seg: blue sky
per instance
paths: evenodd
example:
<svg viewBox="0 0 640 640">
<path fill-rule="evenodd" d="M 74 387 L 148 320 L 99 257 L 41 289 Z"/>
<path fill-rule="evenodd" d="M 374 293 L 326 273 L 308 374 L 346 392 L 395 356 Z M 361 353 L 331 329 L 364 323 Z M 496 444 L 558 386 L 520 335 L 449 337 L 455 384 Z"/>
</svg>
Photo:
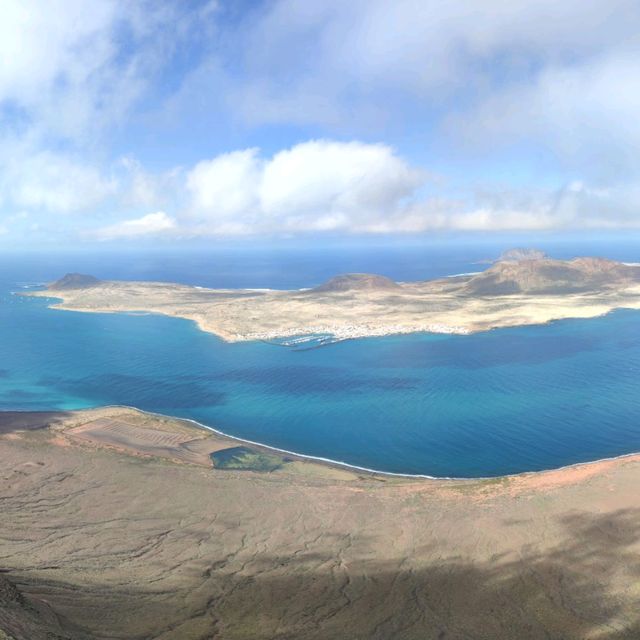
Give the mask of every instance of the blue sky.
<svg viewBox="0 0 640 640">
<path fill-rule="evenodd" d="M 451 233 L 635 233 L 640 223 L 640 3 L 624 0 L 546 0 L 441 2 L 436 0 L 320 0 L 124 2 L 113 0 L 5 0 L 0 10 L 0 247 L 231 242 L 257 238 L 430 237 Z"/>
</svg>

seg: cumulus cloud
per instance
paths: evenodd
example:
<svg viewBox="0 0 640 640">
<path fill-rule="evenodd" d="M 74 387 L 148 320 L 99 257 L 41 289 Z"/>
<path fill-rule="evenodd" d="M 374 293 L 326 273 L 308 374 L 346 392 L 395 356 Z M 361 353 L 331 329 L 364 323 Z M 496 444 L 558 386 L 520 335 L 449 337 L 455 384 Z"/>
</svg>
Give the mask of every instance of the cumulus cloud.
<svg viewBox="0 0 640 640">
<path fill-rule="evenodd" d="M 176 114 L 196 103 L 224 118 L 235 118 L 241 126 L 260 127 L 278 125 L 321 127 L 325 135 L 391 136 L 398 134 L 426 147 L 473 154 L 476 163 L 483 163 L 488 155 L 507 170 L 513 159 L 508 150 L 516 147 L 517 161 L 527 168 L 543 154 L 549 171 L 559 172 L 558 185 L 578 175 L 592 181 L 614 181 L 622 174 L 640 182 L 640 120 L 636 117 L 640 95 L 640 58 L 637 47 L 640 24 L 640 5 L 634 0 L 534 0 L 510 3 L 499 0 L 473 0 L 444 3 L 437 0 L 354 0 L 348 3 L 337 0 L 274 0 L 234 24 L 228 47 L 212 49 L 187 75 L 172 105 Z"/>
<path fill-rule="evenodd" d="M 209 0 L 123 3 L 116 0 L 94 0 L 89 11 L 82 0 L 6 0 L 0 10 L 0 106 L 0 224 L 23 209 L 43 235 L 82 233 L 84 238 L 120 239 L 125 237 L 319 233 L 424 233 L 441 230 L 481 231 L 593 228 L 635 228 L 640 226 L 640 58 L 637 47 L 640 20 L 638 0 L 550 0 L 442 2 L 438 0 L 272 0 L 236 11 L 231 2 Z M 451 180 L 438 185 L 428 177 L 431 167 L 453 167 Z M 279 150 L 276 141 L 313 139 Z M 11 235 L 28 224 L 10 222 Z M 371 140 L 390 140 L 395 144 L 371 144 Z"/>
<path fill-rule="evenodd" d="M 185 205 L 177 223 L 182 234 L 190 236 L 305 233 L 402 234 L 448 231 L 477 232 L 506 231 L 529 231 L 610 228 L 640 228 L 640 183 L 604 188 L 573 180 L 557 188 L 499 186 L 487 184 L 481 188 L 449 190 L 447 184 L 435 180 L 422 168 L 411 164 L 386 145 L 313 139 L 266 157 L 256 148 L 228 153 L 199 163 L 186 173 L 183 201 Z"/>
<path fill-rule="evenodd" d="M 386 145 L 316 140 L 296 145 L 269 158 L 261 157 L 257 148 L 225 154 L 198 164 L 188 173 L 186 185 L 190 196 L 189 216 L 209 224 L 212 231 L 220 228 L 229 229 L 232 222 L 238 231 L 251 226 L 256 231 L 301 231 L 346 229 L 392 213 L 414 194 L 425 178 L 422 172 L 411 166 Z"/>
<path fill-rule="evenodd" d="M 104 241 L 112 240 L 138 238 L 157 235 L 168 232 L 175 229 L 176 225 L 173 219 L 164 212 L 160 211 L 154 213 L 150 213 L 139 218 L 126 220 L 91 231 L 87 235 L 96 239 Z"/>
<path fill-rule="evenodd" d="M 259 206 L 259 184 L 263 174 L 264 162 L 257 157 L 259 150 L 254 148 L 220 155 L 213 159 L 200 162 L 188 173 L 186 186 L 192 197 L 192 210 L 195 215 L 211 216 L 220 219 L 253 213 Z"/>
</svg>

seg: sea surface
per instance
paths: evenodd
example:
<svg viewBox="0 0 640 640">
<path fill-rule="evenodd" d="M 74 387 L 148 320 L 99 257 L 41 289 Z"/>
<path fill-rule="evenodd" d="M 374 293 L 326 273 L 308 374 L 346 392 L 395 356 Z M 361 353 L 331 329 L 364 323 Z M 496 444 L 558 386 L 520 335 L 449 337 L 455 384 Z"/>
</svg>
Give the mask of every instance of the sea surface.
<svg viewBox="0 0 640 640">
<path fill-rule="evenodd" d="M 60 410 L 117 404 L 193 419 L 232 435 L 300 453 L 383 471 L 449 477 L 475 477 L 544 469 L 640 451 L 640 311 L 620 310 L 597 319 L 560 321 L 543 326 L 503 329 L 469 336 L 417 335 L 352 340 L 304 351 L 261 342 L 229 344 L 199 330 L 189 321 L 150 315 L 88 314 L 48 309 L 46 300 L 14 295 L 73 270 L 108 278 L 169 280 L 204 286 L 297 288 L 314 285 L 341 271 L 372 271 L 406 281 L 480 270 L 500 247 L 482 246 L 346 247 L 319 250 L 207 251 L 186 253 L 62 254 L 0 257 L 0 409 Z M 612 247 L 554 247 L 556 255 L 597 254 L 637 262 L 640 254 L 631 244 Z"/>
</svg>

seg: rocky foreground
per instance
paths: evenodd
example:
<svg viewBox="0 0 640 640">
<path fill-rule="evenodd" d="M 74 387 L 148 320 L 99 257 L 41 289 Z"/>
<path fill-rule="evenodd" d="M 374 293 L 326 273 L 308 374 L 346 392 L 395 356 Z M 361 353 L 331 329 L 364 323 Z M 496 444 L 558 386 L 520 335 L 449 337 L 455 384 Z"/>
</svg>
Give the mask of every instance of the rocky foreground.
<svg viewBox="0 0 640 640">
<path fill-rule="evenodd" d="M 465 334 L 495 328 L 545 323 L 557 319 L 596 317 L 619 307 L 640 308 L 640 267 L 599 258 L 578 258 L 568 261 L 554 260 L 532 250 L 510 251 L 483 273 L 429 281 L 400 283 L 383 276 L 371 274 L 343 274 L 313 289 L 296 291 L 256 290 L 216 290 L 169 283 L 105 281 L 79 274 L 69 274 L 42 291 L 27 294 L 61 299 L 55 307 L 86 312 L 124 312 L 141 311 L 185 318 L 195 321 L 200 328 L 229 341 L 266 340 L 304 336 L 327 335 L 337 340 L 418 332 L 451 333 Z"/>
<path fill-rule="evenodd" d="M 48 414 L 0 414 L 1 503 L 0 538 L 0 638 L 18 640 L 73 639 L 353 639 L 540 640 L 549 638 L 615 640 L 640 637 L 640 493 L 640 460 L 636 456 L 551 472 L 483 481 L 420 481 L 361 474 L 288 458 L 264 471 L 216 466 L 215 455 L 239 444 L 179 422 L 122 408 L 84 412 Z"/>
</svg>

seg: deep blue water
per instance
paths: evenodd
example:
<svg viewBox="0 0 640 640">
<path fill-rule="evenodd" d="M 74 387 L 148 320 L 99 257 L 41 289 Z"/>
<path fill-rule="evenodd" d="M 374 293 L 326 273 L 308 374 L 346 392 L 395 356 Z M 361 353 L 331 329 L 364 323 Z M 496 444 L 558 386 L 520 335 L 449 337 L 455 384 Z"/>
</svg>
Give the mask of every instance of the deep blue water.
<svg viewBox="0 0 640 640">
<path fill-rule="evenodd" d="M 10 295 L 24 284 L 53 279 L 69 269 L 91 271 L 99 276 L 173 280 L 219 286 L 309 286 L 342 270 L 374 270 L 403 280 L 480 269 L 474 263 L 489 252 L 484 246 L 473 251 L 428 251 L 423 248 L 400 251 L 314 253 L 272 256 L 259 254 L 195 255 L 181 262 L 180 256 L 44 256 L 0 261 L 0 409 L 71 409 L 107 404 L 124 404 L 162 413 L 188 417 L 241 437 L 290 450 L 386 471 L 444 476 L 484 476 L 548 468 L 640 450 L 640 312 L 621 310 L 600 319 L 562 321 L 544 326 L 499 330 L 471 336 L 414 335 L 349 341 L 303 352 L 263 343 L 226 344 L 183 320 L 154 316 L 85 314 L 47 309 L 46 301 Z M 638 260 L 628 247 L 621 259 Z"/>
</svg>

